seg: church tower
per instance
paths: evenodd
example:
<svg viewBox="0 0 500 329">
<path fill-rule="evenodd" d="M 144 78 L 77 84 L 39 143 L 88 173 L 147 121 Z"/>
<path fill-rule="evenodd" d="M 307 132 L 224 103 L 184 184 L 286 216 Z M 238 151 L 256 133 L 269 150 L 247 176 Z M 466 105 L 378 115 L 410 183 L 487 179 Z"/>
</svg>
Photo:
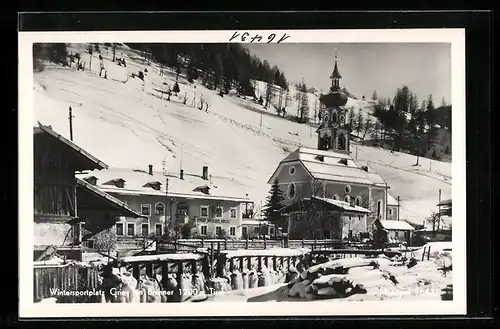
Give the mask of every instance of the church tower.
<svg viewBox="0 0 500 329">
<path fill-rule="evenodd" d="M 342 77 L 339 72 L 336 54 L 334 68 L 330 78 L 332 81 L 329 92 L 320 97 L 320 102 L 323 109 L 323 116 L 321 119 L 319 128 L 317 129 L 318 139 L 318 150 L 332 150 L 336 152 L 349 154 L 350 142 L 350 126 L 346 123 L 347 115 L 347 109 L 345 108 L 348 98 L 345 94 L 341 92 L 340 84 L 340 80 Z"/>
</svg>

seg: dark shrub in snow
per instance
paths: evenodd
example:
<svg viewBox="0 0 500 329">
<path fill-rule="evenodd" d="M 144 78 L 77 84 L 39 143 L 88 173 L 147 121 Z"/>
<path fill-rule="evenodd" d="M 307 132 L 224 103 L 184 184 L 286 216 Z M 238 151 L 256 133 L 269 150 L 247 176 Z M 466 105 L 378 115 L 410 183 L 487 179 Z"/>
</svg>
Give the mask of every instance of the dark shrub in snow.
<svg viewBox="0 0 500 329">
<path fill-rule="evenodd" d="M 142 80 L 144 80 L 144 73 L 141 71 L 138 72 L 138 77 Z"/>
<path fill-rule="evenodd" d="M 177 82 L 176 81 L 173 87 L 173 92 L 177 93 L 181 91 L 180 90 L 179 86 Z"/>
</svg>

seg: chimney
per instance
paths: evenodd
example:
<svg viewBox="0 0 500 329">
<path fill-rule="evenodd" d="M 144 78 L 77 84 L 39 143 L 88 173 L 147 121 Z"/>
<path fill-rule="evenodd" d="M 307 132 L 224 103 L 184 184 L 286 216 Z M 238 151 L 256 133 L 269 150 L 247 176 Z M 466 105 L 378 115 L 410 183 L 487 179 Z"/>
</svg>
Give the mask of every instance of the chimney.
<svg viewBox="0 0 500 329">
<path fill-rule="evenodd" d="M 153 175 L 153 165 L 149 165 L 148 168 L 149 166 L 149 175 Z"/>
<path fill-rule="evenodd" d="M 180 179 L 182 179 L 183 181 L 184 177 L 184 170 L 181 169 L 180 172 Z"/>
<path fill-rule="evenodd" d="M 203 166 L 203 172 L 202 177 L 204 180 L 208 180 L 208 166 Z"/>
</svg>

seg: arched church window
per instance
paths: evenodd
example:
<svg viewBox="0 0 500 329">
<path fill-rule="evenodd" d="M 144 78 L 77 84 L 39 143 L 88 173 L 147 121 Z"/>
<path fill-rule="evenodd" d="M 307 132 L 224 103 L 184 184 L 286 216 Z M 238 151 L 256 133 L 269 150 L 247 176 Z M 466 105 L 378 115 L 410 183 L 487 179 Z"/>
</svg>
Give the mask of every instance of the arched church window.
<svg viewBox="0 0 500 329">
<path fill-rule="evenodd" d="M 344 134 L 340 134 L 338 137 L 338 142 L 337 149 L 340 150 L 346 150 L 346 140 Z"/>
<path fill-rule="evenodd" d="M 337 123 L 337 114 L 336 112 L 332 112 L 332 117 L 331 121 L 334 123 Z"/>
<path fill-rule="evenodd" d="M 359 196 L 357 197 L 356 197 L 355 201 L 355 205 L 357 206 L 361 206 L 361 197 Z"/>
<path fill-rule="evenodd" d="M 289 199 L 293 199 L 295 197 L 296 193 L 296 188 L 294 183 L 290 183 L 288 186 L 288 188 L 287 195 Z"/>
<path fill-rule="evenodd" d="M 327 134 L 326 134 L 321 137 L 320 138 L 320 145 L 319 149 L 322 150 L 327 150 L 331 148 L 331 137 Z"/>
<path fill-rule="evenodd" d="M 350 185 L 346 185 L 345 188 L 345 192 L 346 194 L 350 194 L 352 190 L 351 186 Z"/>
<path fill-rule="evenodd" d="M 382 202 L 380 199 L 377 203 L 377 217 L 381 218 L 380 217 L 381 215 L 381 210 Z"/>
<path fill-rule="evenodd" d="M 331 198 L 334 200 L 339 200 L 339 196 L 336 194 Z"/>
<path fill-rule="evenodd" d="M 344 199 L 345 202 L 350 203 L 350 196 L 348 195 L 346 195 Z"/>
<path fill-rule="evenodd" d="M 345 116 L 343 115 L 341 115 L 339 121 L 339 123 L 344 124 L 345 122 Z"/>
</svg>

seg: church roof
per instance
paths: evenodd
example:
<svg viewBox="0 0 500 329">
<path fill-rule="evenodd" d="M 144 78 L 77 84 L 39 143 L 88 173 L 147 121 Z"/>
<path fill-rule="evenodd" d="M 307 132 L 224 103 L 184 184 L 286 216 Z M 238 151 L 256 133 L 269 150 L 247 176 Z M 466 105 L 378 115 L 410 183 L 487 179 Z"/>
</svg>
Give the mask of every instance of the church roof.
<svg viewBox="0 0 500 329">
<path fill-rule="evenodd" d="M 279 165 L 287 162 L 300 161 L 313 178 L 321 180 L 328 180 L 346 183 L 354 183 L 366 185 L 370 185 L 385 186 L 385 182 L 377 173 L 367 166 L 369 171 L 362 170 L 364 169 L 348 155 L 329 150 L 329 151 L 300 147 L 286 157 Z M 278 171 L 279 167 L 268 182 L 271 183 Z"/>
<path fill-rule="evenodd" d="M 325 94 L 320 97 L 320 102 L 327 106 L 328 107 L 330 106 L 341 107 L 345 106 L 348 101 L 348 97 L 343 93 L 339 91 L 330 91 L 329 93 Z"/>
<path fill-rule="evenodd" d="M 338 68 L 337 61 L 335 61 L 334 70 L 332 73 L 331 77 L 329 78 L 334 79 L 341 79 L 342 77 L 339 72 Z"/>
</svg>

